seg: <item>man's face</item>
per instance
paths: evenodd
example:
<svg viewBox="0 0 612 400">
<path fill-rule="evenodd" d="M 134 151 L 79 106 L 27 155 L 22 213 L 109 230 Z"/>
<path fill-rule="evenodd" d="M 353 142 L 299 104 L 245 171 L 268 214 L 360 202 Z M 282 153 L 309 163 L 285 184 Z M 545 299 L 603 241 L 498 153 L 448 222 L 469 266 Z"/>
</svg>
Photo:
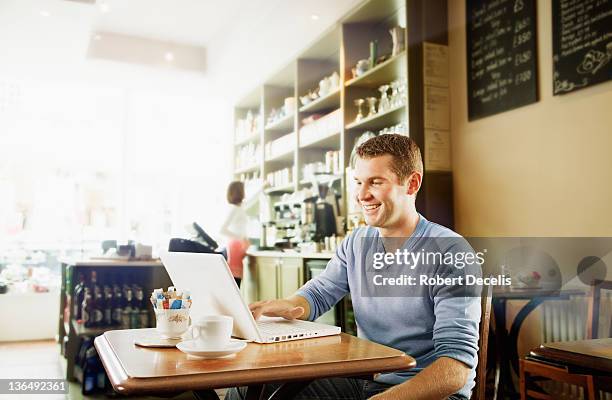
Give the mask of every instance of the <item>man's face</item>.
<svg viewBox="0 0 612 400">
<path fill-rule="evenodd" d="M 416 183 L 415 191 L 413 175 L 402 184 L 391 168 L 392 155 L 385 155 L 368 159 L 357 158 L 355 168 L 355 179 L 357 187 L 356 198 L 362 208 L 366 222 L 370 226 L 393 230 L 401 225 L 409 215 L 410 211 L 414 208 L 414 200 L 420 181 Z"/>
</svg>

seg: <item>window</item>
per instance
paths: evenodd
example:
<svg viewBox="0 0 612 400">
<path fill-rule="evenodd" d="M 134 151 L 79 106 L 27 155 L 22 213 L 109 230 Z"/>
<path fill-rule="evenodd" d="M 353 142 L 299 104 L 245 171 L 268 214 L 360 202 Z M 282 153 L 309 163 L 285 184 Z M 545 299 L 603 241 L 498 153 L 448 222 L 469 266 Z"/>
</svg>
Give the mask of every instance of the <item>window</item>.
<svg viewBox="0 0 612 400">
<path fill-rule="evenodd" d="M 197 220 L 207 229 L 215 230 L 224 216 L 214 210 L 215 205 L 224 203 L 224 190 L 229 178 L 230 152 L 230 135 L 221 133 L 224 128 L 215 128 L 215 121 L 230 120 L 218 112 L 206 96 L 179 95 L 121 88 L 97 87 L 74 83 L 9 82 L 0 80 L 0 255 L 0 266 L 31 259 L 35 252 L 47 254 L 47 260 L 63 256 L 98 251 L 100 241 L 107 239 L 136 240 L 164 249 L 171 236 L 185 236 L 184 225 Z"/>
</svg>

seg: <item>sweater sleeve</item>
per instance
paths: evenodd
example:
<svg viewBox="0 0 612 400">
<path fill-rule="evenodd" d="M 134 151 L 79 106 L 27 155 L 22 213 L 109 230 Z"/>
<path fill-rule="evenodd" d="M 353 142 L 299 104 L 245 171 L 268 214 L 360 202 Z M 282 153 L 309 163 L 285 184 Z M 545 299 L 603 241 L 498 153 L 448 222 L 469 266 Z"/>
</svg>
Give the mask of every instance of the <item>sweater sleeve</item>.
<svg viewBox="0 0 612 400">
<path fill-rule="evenodd" d="M 468 274 L 480 277 L 481 273 L 479 264 L 472 267 L 458 267 L 452 264 L 441 265 L 437 272 L 439 276 L 454 278 L 463 277 L 463 285 L 452 286 L 437 285 L 432 291 L 434 307 L 435 321 L 433 331 L 434 348 L 436 357 L 448 357 L 460 361 L 469 367 L 474 368 L 477 363 L 477 357 L 479 333 L 479 325 L 481 313 L 481 303 L 477 288 L 465 284 L 465 278 Z M 468 243 L 462 244 L 463 238 L 461 238 L 452 249 L 445 252 L 455 254 L 473 252 Z"/>
<path fill-rule="evenodd" d="M 305 298 L 308 302 L 310 306 L 310 314 L 308 318 L 311 322 L 330 309 L 349 292 L 349 288 L 347 274 L 346 255 L 350 240 L 347 238 L 343 242 L 327 265 L 325 269 L 320 275 L 306 283 L 296 294 Z"/>
</svg>

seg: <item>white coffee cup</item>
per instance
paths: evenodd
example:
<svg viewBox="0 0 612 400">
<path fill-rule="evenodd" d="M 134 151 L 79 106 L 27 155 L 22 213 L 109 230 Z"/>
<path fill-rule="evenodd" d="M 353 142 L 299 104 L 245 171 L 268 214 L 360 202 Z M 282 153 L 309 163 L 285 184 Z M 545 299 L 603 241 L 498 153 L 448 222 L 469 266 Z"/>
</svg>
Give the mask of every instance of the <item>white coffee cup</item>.
<svg viewBox="0 0 612 400">
<path fill-rule="evenodd" d="M 190 328 L 191 333 L 193 338 L 196 342 L 197 346 L 203 348 L 224 348 L 229 345 L 233 328 L 233 318 L 228 316 L 220 315 L 210 315 L 208 316 L 204 316 L 195 321 Z"/>
<path fill-rule="evenodd" d="M 189 309 L 158 309 L 155 311 L 156 319 L 156 328 L 162 337 L 167 338 L 181 338 L 181 335 L 189 329 Z"/>
</svg>

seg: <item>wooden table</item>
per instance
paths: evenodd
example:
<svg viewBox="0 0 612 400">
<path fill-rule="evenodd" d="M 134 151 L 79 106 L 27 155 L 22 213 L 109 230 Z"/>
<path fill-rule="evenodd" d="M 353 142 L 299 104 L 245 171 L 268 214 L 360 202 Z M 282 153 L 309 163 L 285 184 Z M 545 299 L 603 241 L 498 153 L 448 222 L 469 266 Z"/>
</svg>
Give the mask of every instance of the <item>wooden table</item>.
<svg viewBox="0 0 612 400">
<path fill-rule="evenodd" d="M 369 376 L 377 373 L 412 369 L 416 364 L 416 360 L 401 351 L 345 334 L 333 336 L 270 344 L 249 343 L 245 349 L 234 356 L 217 359 L 198 359 L 183 353 L 175 348 L 166 349 L 137 347 L 134 343 L 136 337 L 150 333 L 150 329 L 108 331 L 95 339 L 95 346 L 115 390 L 122 394 L 169 394 L 192 390 L 204 398 L 217 398 L 212 389 L 239 386 L 249 386 L 248 396 L 258 397 L 265 383 L 280 383 L 285 384 L 269 398 L 290 398 L 312 381 L 319 378 Z"/>
<path fill-rule="evenodd" d="M 612 376 L 612 338 L 606 338 L 602 339 L 596 339 L 562 342 L 544 343 L 538 348 L 531 351 L 530 355 L 539 359 L 546 360 L 565 365 L 574 369 L 578 369 L 591 372 L 598 375 L 607 376 Z"/>
</svg>

